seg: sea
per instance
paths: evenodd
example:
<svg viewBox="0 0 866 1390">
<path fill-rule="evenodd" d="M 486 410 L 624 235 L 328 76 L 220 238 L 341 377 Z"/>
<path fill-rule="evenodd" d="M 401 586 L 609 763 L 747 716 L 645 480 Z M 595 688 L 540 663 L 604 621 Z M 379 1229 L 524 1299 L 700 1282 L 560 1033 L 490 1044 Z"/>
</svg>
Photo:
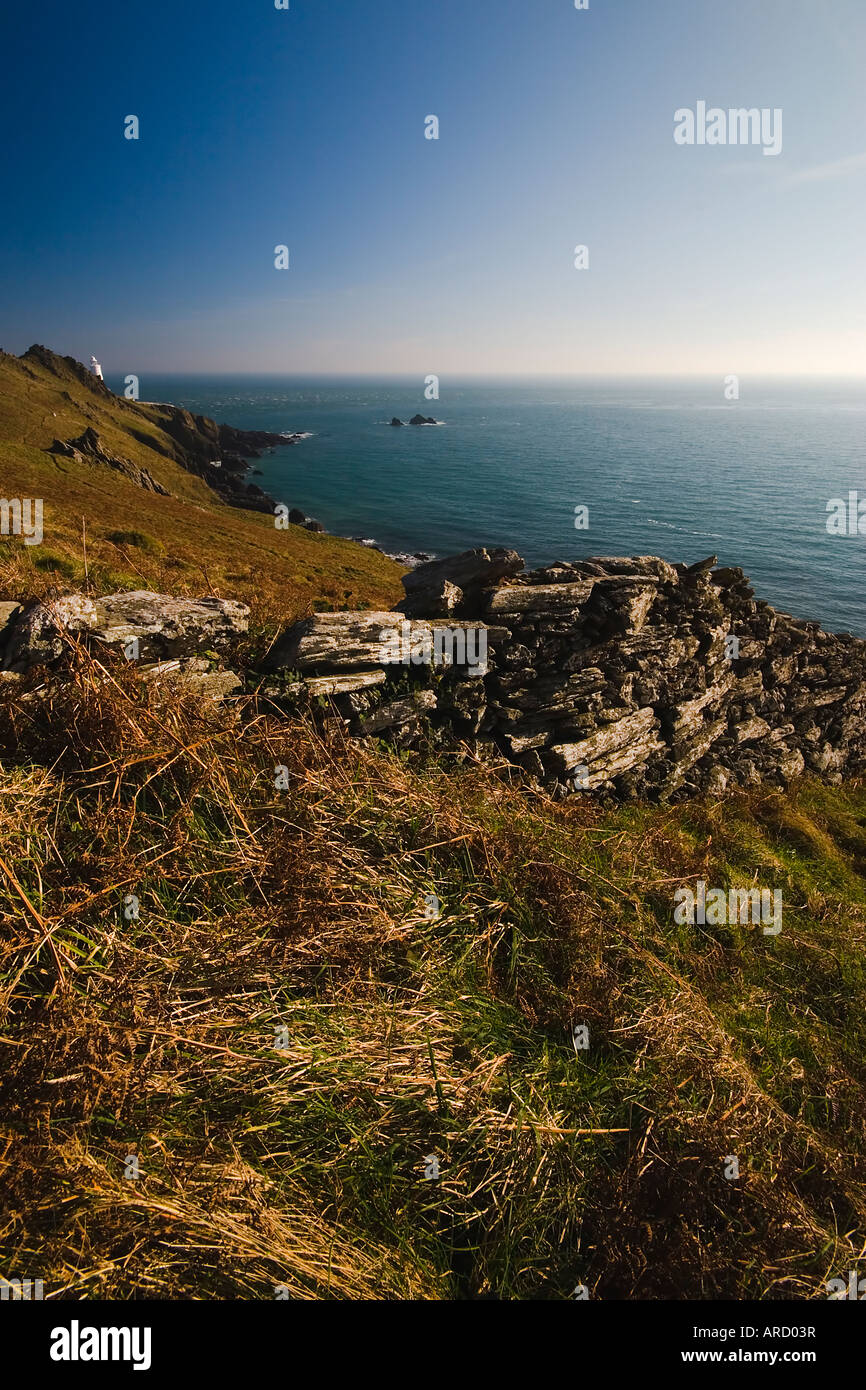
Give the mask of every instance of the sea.
<svg viewBox="0 0 866 1390">
<path fill-rule="evenodd" d="M 720 564 L 742 566 L 759 596 L 785 611 L 866 638 L 866 536 L 856 528 L 859 500 L 866 534 L 866 379 L 740 380 L 737 387 L 721 378 L 440 380 L 438 399 L 427 399 L 420 379 L 143 375 L 140 398 L 176 404 L 241 428 L 302 434 L 298 444 L 267 453 L 254 463 L 262 475 L 251 478 L 273 497 L 320 520 L 328 532 L 371 541 L 387 552 L 441 556 L 479 546 L 512 546 L 530 566 L 608 555 L 656 555 L 690 564 L 716 554 Z M 437 425 L 393 427 L 392 416 L 408 421 L 415 413 L 435 418 Z M 106 382 L 122 395 L 123 378 Z"/>
</svg>

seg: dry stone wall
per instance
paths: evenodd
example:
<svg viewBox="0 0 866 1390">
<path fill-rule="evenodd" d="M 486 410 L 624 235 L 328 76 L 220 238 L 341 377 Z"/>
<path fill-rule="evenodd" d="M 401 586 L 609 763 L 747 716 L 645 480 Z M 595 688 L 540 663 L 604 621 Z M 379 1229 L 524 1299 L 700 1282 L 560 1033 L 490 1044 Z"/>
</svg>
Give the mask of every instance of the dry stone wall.
<svg viewBox="0 0 866 1390">
<path fill-rule="evenodd" d="M 561 794 L 580 791 L 608 798 L 676 798 L 733 786 L 784 785 L 805 772 L 835 782 L 866 771 L 866 641 L 790 617 L 756 598 L 741 569 L 715 567 L 715 557 L 689 568 L 652 557 L 594 559 L 528 571 L 515 551 L 481 549 L 421 566 L 404 577 L 405 598 L 396 611 L 316 614 L 279 636 L 259 673 L 215 669 L 215 653 L 230 662 L 249 619 L 246 605 L 227 599 L 181 599 L 139 590 L 94 599 L 77 593 L 46 602 L 0 605 L 0 678 L 12 682 L 33 666 L 57 664 L 72 638 L 100 649 L 113 648 L 139 663 L 148 679 L 173 672 L 219 699 L 256 697 L 257 705 L 278 711 L 320 705 L 357 737 L 386 737 L 407 746 L 431 736 L 505 758 Z"/>
<path fill-rule="evenodd" d="M 689 568 L 652 557 L 600 558 L 525 572 L 520 556 L 506 550 L 477 550 L 422 566 L 405 577 L 406 599 L 394 613 L 319 614 L 292 628 L 271 653 L 271 670 L 294 671 L 317 694 L 327 693 L 355 735 L 391 733 L 401 743 L 417 739 L 428 722 L 487 743 L 549 785 L 622 797 L 668 798 L 766 782 L 782 786 L 806 771 L 834 782 L 863 772 L 866 761 L 866 642 L 788 616 L 756 598 L 742 569 L 715 567 L 715 557 Z M 435 661 L 436 635 L 473 627 L 485 636 L 487 662 Z M 393 657 L 394 632 L 400 632 L 404 654 Z"/>
</svg>

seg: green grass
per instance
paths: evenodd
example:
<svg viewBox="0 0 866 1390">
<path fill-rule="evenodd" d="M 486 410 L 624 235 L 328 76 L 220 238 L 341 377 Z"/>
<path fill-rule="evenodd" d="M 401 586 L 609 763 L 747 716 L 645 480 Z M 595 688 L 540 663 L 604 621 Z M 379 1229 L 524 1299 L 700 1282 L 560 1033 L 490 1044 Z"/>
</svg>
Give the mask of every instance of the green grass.
<svg viewBox="0 0 866 1390">
<path fill-rule="evenodd" d="M 107 533 L 106 540 L 119 547 L 130 546 L 139 549 L 151 555 L 163 555 L 165 548 L 162 543 L 145 533 L 135 530 L 118 530 Z M 242 578 L 241 574 L 233 577 Z"/>
</svg>

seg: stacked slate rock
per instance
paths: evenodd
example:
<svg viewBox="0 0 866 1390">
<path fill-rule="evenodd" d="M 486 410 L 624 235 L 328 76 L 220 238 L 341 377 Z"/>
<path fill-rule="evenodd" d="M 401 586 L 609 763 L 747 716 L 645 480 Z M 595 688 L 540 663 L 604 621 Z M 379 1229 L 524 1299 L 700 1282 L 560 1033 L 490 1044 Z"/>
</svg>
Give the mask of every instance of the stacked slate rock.
<svg viewBox="0 0 866 1390">
<path fill-rule="evenodd" d="M 715 557 L 689 567 L 650 557 L 593 559 L 527 571 L 514 551 L 480 549 L 418 566 L 404 577 L 405 598 L 395 611 L 318 614 L 294 625 L 278 639 L 252 692 L 272 712 L 311 703 L 357 737 L 387 737 L 406 747 L 435 735 L 438 743 L 504 759 L 559 794 L 583 791 L 605 798 L 679 798 L 736 786 L 785 785 L 805 772 L 834 783 L 866 772 L 866 641 L 784 615 L 757 599 L 741 569 L 715 567 Z M 0 681 L 14 684 L 32 667 L 58 667 L 68 650 L 81 643 L 93 652 L 122 651 L 149 680 L 170 676 L 223 701 L 244 689 L 240 677 L 222 665 L 247 629 L 248 607 L 229 599 L 186 599 L 137 590 L 94 599 L 80 593 L 26 604 L 0 603 Z"/>
<path fill-rule="evenodd" d="M 311 695 L 325 696 L 353 735 L 390 735 L 409 744 L 436 725 L 503 756 L 560 792 L 584 790 L 615 798 L 672 798 L 764 783 L 783 786 L 805 771 L 835 782 L 866 771 L 866 641 L 826 633 L 815 623 L 798 621 L 757 600 L 741 569 L 715 567 L 715 556 L 694 566 L 671 565 L 657 557 L 603 558 L 554 565 L 527 573 L 514 551 L 481 549 L 420 566 L 403 579 L 406 595 L 397 612 L 320 614 L 290 628 L 270 655 L 270 670 L 295 673 Z M 437 628 L 462 628 L 485 632 L 487 666 L 396 661 L 383 654 L 383 633 L 401 629 L 411 651 L 429 654 Z"/>
</svg>

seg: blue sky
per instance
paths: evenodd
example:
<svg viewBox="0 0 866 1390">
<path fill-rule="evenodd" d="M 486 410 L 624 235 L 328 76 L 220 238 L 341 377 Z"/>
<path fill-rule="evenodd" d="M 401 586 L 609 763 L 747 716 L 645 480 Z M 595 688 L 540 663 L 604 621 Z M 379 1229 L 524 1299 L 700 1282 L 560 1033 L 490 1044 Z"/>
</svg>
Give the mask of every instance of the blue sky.
<svg viewBox="0 0 866 1390">
<path fill-rule="evenodd" d="M 866 373 L 866 4 L 861 0 L 595 0 L 582 12 L 569 0 L 293 0 L 287 12 L 267 0 L 145 0 L 75 5 L 50 0 L 4 16 L 2 109 L 5 205 L 0 224 L 0 346 L 18 353 L 36 340 L 85 360 L 95 351 L 107 372 L 562 373 Z M 721 107 L 782 108 L 783 148 L 776 158 L 750 146 L 677 146 L 673 112 L 701 101 Z M 140 117 L 140 140 L 124 140 L 124 116 Z M 290 270 L 274 269 L 275 245 L 290 246 Z M 576 244 L 589 246 L 589 270 L 573 268 Z M 440 140 L 424 139 L 425 116 L 440 120 Z"/>
</svg>

